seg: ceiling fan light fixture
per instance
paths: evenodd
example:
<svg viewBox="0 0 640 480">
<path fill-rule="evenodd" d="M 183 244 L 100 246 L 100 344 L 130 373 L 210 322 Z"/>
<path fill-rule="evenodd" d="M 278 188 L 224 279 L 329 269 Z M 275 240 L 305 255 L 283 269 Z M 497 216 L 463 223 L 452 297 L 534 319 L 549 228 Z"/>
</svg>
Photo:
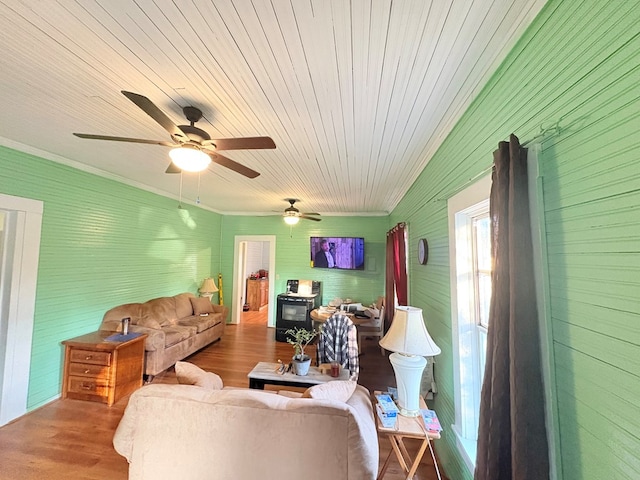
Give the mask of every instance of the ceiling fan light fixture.
<svg viewBox="0 0 640 480">
<path fill-rule="evenodd" d="M 284 222 L 289 225 L 294 225 L 298 223 L 300 218 L 294 215 L 285 215 L 284 218 Z"/>
<path fill-rule="evenodd" d="M 182 146 L 177 148 L 173 148 L 169 153 L 172 163 L 182 170 L 190 172 L 200 172 L 206 169 L 211 162 L 210 156 L 197 148 L 186 146 Z"/>
</svg>

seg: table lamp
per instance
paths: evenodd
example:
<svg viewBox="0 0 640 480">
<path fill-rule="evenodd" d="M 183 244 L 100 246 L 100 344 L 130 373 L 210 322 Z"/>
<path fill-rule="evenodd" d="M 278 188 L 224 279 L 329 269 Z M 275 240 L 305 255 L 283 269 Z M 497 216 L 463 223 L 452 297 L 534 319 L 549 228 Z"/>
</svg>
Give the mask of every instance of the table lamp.
<svg viewBox="0 0 640 480">
<path fill-rule="evenodd" d="M 442 352 L 430 336 L 426 328 L 422 314 L 422 309 L 408 306 L 398 306 L 395 310 L 395 314 L 390 328 L 386 335 L 380 340 L 379 345 L 387 350 L 394 352 L 388 357 L 395 373 L 398 397 L 397 402 L 401 414 L 410 417 L 419 416 L 419 402 L 422 373 L 428 361 L 423 357 L 437 355 Z"/>
<path fill-rule="evenodd" d="M 199 290 L 202 297 L 206 297 L 212 300 L 213 293 L 218 292 L 218 288 L 216 287 L 215 283 L 212 278 L 208 277 L 209 278 L 205 278 Z"/>
</svg>

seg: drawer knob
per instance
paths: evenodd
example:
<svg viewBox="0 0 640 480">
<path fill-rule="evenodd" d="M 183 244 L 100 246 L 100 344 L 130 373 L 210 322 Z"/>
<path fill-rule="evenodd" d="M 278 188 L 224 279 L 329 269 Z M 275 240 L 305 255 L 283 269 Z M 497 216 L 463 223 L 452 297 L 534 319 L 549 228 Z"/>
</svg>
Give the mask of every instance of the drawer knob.
<svg viewBox="0 0 640 480">
<path fill-rule="evenodd" d="M 83 372 L 86 374 L 90 373 L 90 369 L 87 369 Z"/>
<path fill-rule="evenodd" d="M 87 384 L 83 383 L 82 385 L 81 383 L 81 388 L 87 390 L 91 390 L 93 388 L 93 384 Z"/>
<path fill-rule="evenodd" d="M 92 355 L 87 355 L 85 358 L 85 360 L 90 360 L 92 357 Z"/>
</svg>

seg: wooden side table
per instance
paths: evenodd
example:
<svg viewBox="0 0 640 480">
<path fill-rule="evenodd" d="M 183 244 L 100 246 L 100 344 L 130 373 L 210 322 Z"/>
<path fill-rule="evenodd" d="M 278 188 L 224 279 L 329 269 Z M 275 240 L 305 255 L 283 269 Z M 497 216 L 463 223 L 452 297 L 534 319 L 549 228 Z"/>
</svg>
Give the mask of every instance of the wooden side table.
<svg viewBox="0 0 640 480">
<path fill-rule="evenodd" d="M 62 398 L 69 398 L 106 403 L 109 407 L 123 397 L 131 393 L 142 385 L 143 378 L 145 334 L 122 341 L 109 341 L 105 339 L 116 332 L 94 332 L 61 342 L 65 347 L 65 356 L 62 389 Z"/>
<path fill-rule="evenodd" d="M 396 423 L 396 427 L 387 428 L 383 427 L 375 411 L 376 425 L 378 433 L 383 434 L 388 437 L 391 443 L 392 449 L 389 453 L 381 469 L 377 478 L 379 480 L 383 479 L 392 456 L 394 452 L 403 470 L 406 474 L 406 480 L 412 480 L 427 447 L 429 448 L 434 464 L 438 479 L 441 480 L 441 476 L 439 470 L 436 458 L 431 444 L 431 440 L 440 439 L 439 432 L 427 431 L 422 421 L 421 417 L 406 417 L 399 415 Z M 422 442 L 413 461 L 404 444 L 404 438 L 412 438 L 422 440 Z M 428 408 L 422 397 L 420 399 L 420 409 Z M 375 397 L 373 400 L 375 409 Z"/>
</svg>

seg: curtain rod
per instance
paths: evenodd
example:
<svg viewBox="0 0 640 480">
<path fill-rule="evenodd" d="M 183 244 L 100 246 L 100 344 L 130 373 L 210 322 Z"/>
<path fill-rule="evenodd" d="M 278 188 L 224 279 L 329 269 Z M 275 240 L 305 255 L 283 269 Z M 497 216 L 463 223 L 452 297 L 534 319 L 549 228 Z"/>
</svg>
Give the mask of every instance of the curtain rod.
<svg viewBox="0 0 640 480">
<path fill-rule="evenodd" d="M 406 227 L 406 222 L 400 222 L 397 224 L 387 232 L 387 236 L 393 233 L 399 229 L 402 228 Z"/>
<path fill-rule="evenodd" d="M 445 198 L 444 197 L 438 198 L 434 201 L 444 201 L 460 192 L 478 180 L 491 172 L 493 168 L 493 162 L 492 164 L 468 180 L 449 194 L 449 196 Z M 544 137 L 549 133 L 560 134 L 561 132 L 560 123 L 561 119 L 549 127 L 546 128 L 542 126 L 540 128 L 540 133 L 520 144 L 521 147 L 525 147 Z"/>
<path fill-rule="evenodd" d="M 549 127 L 545 128 L 541 126 L 540 128 L 540 132 L 532 138 L 521 143 L 521 146 L 524 147 L 544 137 L 549 133 L 560 134 L 561 132 L 560 124 L 559 126 L 560 121 L 559 119 L 556 123 Z"/>
</svg>

